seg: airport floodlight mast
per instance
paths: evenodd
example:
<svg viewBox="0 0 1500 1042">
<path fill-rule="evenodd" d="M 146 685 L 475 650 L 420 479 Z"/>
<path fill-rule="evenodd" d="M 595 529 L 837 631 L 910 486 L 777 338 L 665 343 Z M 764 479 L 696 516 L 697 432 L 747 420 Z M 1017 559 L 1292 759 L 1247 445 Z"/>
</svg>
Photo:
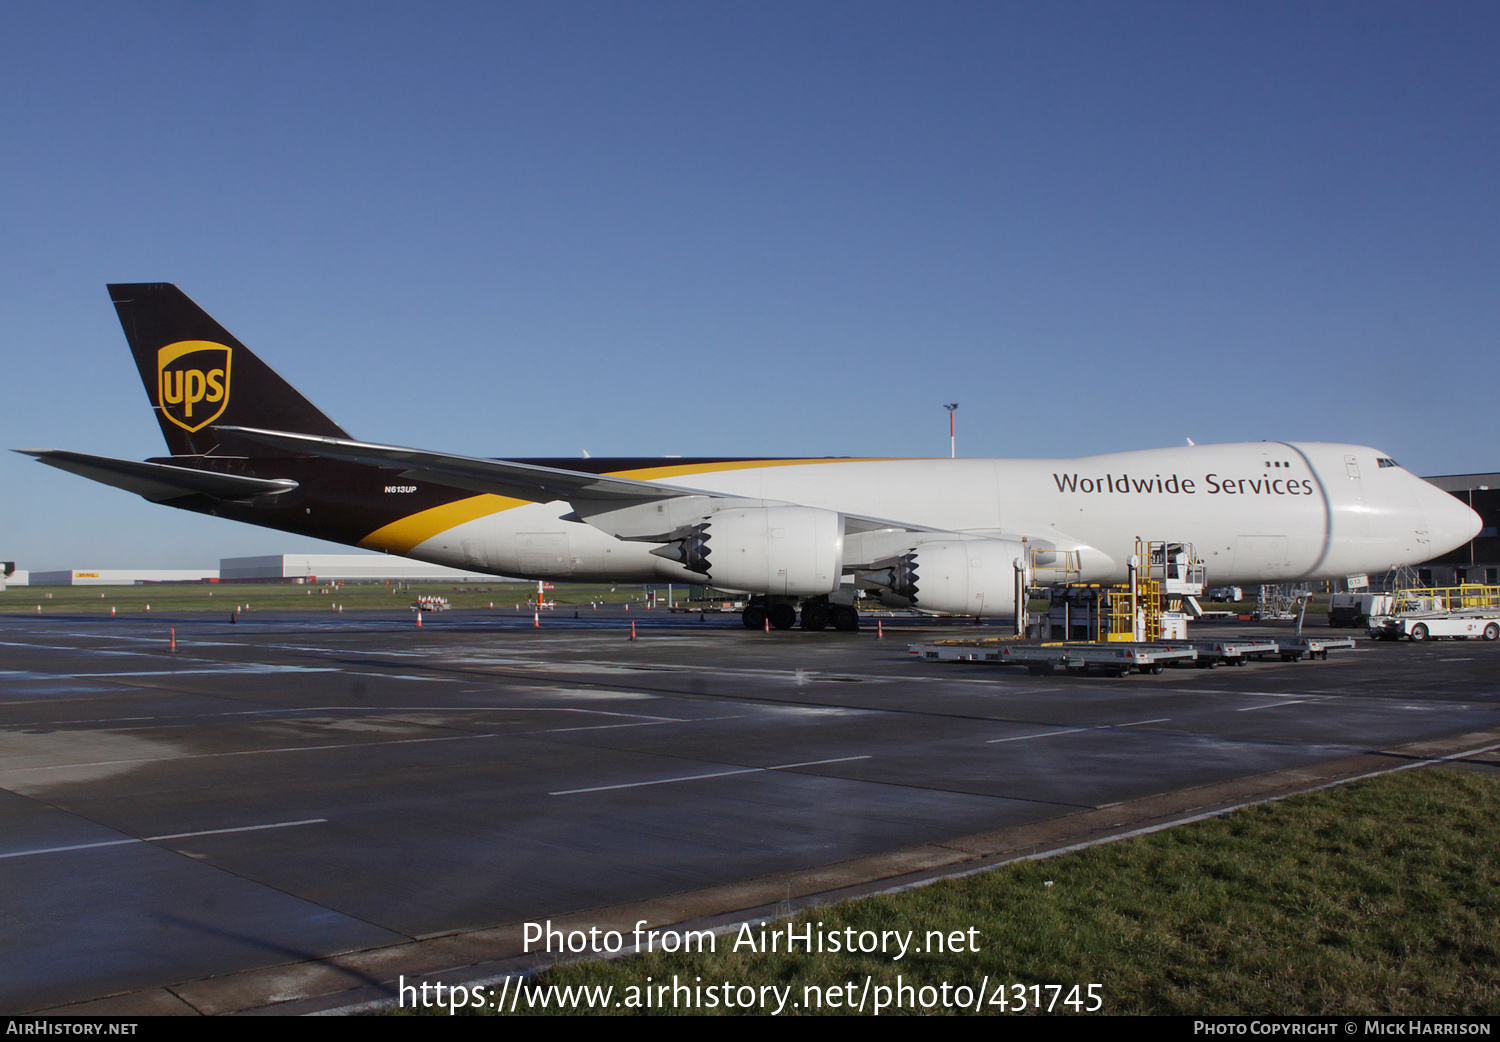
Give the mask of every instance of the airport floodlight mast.
<svg viewBox="0 0 1500 1042">
<path fill-rule="evenodd" d="M 959 403 L 952 403 L 942 406 L 949 412 L 950 418 L 950 458 L 956 458 L 956 441 L 955 412 Z"/>
</svg>

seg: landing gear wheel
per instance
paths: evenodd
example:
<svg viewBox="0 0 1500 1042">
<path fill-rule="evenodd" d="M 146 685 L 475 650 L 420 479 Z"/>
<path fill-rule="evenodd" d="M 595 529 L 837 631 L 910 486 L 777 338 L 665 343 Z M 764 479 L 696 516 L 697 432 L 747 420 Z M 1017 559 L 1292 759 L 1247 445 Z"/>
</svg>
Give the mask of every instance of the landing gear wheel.
<svg viewBox="0 0 1500 1042">
<path fill-rule="evenodd" d="M 830 617 L 830 611 L 826 605 L 818 604 L 808 604 L 803 606 L 801 613 L 801 626 L 804 630 L 815 631 L 821 631 L 827 627 Z"/>
<path fill-rule="evenodd" d="M 1429 632 L 1427 625 L 1421 623 L 1414 625 L 1410 633 L 1410 640 L 1415 642 L 1428 640 Z"/>
<path fill-rule="evenodd" d="M 758 605 L 751 605 L 742 610 L 742 623 L 749 630 L 763 630 L 767 619 L 767 612 L 764 606 Z"/>
<path fill-rule="evenodd" d="M 1500 624 L 1493 623 L 1489 623 L 1485 628 L 1483 632 L 1483 639 L 1487 641 L 1494 641 L 1500 638 Z"/>
<path fill-rule="evenodd" d="M 859 618 L 857 610 L 851 605 L 834 605 L 830 611 L 831 622 L 835 630 L 848 632 L 859 630 Z"/>
<path fill-rule="evenodd" d="M 797 621 L 797 611 L 791 604 L 783 603 L 776 603 L 769 608 L 768 615 L 772 628 L 779 630 L 788 630 L 794 627 Z"/>
</svg>

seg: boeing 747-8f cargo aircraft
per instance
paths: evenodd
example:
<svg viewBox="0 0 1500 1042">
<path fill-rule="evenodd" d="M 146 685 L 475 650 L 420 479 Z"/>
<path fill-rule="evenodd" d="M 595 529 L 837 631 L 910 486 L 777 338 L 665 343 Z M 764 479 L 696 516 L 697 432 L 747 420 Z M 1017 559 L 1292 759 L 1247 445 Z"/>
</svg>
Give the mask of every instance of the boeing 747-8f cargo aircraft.
<svg viewBox="0 0 1500 1042">
<path fill-rule="evenodd" d="M 474 571 L 560 581 L 699 583 L 752 595 L 745 625 L 818 628 L 855 629 L 854 588 L 878 591 L 884 604 L 979 617 L 1014 615 L 1017 565 L 1067 562 L 1078 582 L 1123 582 L 1137 537 L 1193 544 L 1215 584 L 1281 583 L 1377 572 L 1438 557 L 1470 540 L 1481 528 L 1478 515 L 1453 497 L 1405 470 L 1383 451 L 1355 445 L 1277 442 L 1195 446 L 1050 460 L 801 458 L 571 459 L 482 459 L 354 440 L 172 284 L 129 284 L 108 287 L 172 455 L 138 462 L 57 450 L 22 450 L 53 466 L 140 494 L 154 502 Z"/>
</svg>

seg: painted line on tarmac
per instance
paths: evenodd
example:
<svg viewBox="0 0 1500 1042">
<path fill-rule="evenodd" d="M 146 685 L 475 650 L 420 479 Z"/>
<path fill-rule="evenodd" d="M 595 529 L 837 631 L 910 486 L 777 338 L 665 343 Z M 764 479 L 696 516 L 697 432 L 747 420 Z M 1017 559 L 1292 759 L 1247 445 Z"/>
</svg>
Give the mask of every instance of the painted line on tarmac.
<svg viewBox="0 0 1500 1042">
<path fill-rule="evenodd" d="M 639 782 L 556 791 L 547 794 L 557 796 L 617 790 L 723 777 L 790 769 L 801 767 L 870 759 L 871 755 L 855 756 L 777 765 L 766 767 L 745 768 L 687 776 L 682 776 Z"/>
<path fill-rule="evenodd" d="M 1156 718 L 1152 719 L 1114 724 L 1104 724 L 1059 730 L 988 740 L 984 744 L 993 744 L 1076 733 L 1111 730 L 1121 728 L 1134 727 L 1157 723 L 1168 722 L 1173 718 Z"/>
<path fill-rule="evenodd" d="M 1092 727 L 1084 727 L 1053 731 L 989 740 L 984 744 L 995 744 L 1014 741 L 1076 733 L 1099 729 Z"/>
<path fill-rule="evenodd" d="M 1299 699 L 1248 707 L 1244 707 L 1234 710 L 1238 712 L 1252 711 L 1263 709 L 1275 708 L 1315 701 L 1312 699 Z"/>
<path fill-rule="evenodd" d="M 135 837 L 123 839 L 34 849 L 0 854 L 0 859 L 4 859 L 142 843 L 159 842 L 206 836 L 280 829 L 327 822 L 326 817 L 274 823 L 144 837 Z"/>
<path fill-rule="evenodd" d="M 365 705 L 361 706 L 320 706 L 250 710 L 235 710 L 213 713 L 184 713 L 149 716 L 115 717 L 12 722 L 3 726 L 10 729 L 88 725 L 125 724 L 141 721 L 150 722 L 139 727 L 118 727 L 114 730 L 195 726 L 202 722 L 242 717 L 278 718 L 333 713 L 356 713 L 377 721 L 394 714 L 491 713 L 559 713 L 642 719 L 648 723 L 696 722 L 700 719 L 713 720 L 738 719 L 742 716 L 727 716 L 703 718 L 681 718 L 573 707 L 495 706 L 391 706 Z M 442 721 L 412 721 L 426 726 L 445 726 Z M 589 728 L 564 728 L 559 730 L 576 730 Z M 0 774 L 11 769 L 0 767 Z M 632 724 L 601 726 L 634 726 Z M 203 755 L 232 755 L 224 753 Z"/>
</svg>

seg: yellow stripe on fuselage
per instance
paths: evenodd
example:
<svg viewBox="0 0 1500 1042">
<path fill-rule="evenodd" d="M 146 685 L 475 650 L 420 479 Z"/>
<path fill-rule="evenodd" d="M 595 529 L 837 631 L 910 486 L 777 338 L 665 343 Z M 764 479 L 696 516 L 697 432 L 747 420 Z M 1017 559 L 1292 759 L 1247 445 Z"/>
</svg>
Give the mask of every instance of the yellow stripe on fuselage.
<svg viewBox="0 0 1500 1042">
<path fill-rule="evenodd" d="M 519 506 L 527 505 L 527 501 L 491 494 L 481 494 L 418 512 L 386 525 L 370 533 L 360 541 L 359 546 L 403 555 L 429 539 L 460 524 Z M 733 470 L 829 463 L 872 462 L 868 459 L 830 458 L 739 460 L 705 464 L 678 464 L 614 472 L 607 475 L 638 480 L 657 480 Z"/>
<path fill-rule="evenodd" d="M 418 512 L 386 525 L 364 537 L 358 545 L 366 548 L 383 550 L 398 554 L 405 554 L 428 539 L 465 522 L 519 506 L 526 505 L 526 501 L 490 494 L 481 494 Z"/>
</svg>

